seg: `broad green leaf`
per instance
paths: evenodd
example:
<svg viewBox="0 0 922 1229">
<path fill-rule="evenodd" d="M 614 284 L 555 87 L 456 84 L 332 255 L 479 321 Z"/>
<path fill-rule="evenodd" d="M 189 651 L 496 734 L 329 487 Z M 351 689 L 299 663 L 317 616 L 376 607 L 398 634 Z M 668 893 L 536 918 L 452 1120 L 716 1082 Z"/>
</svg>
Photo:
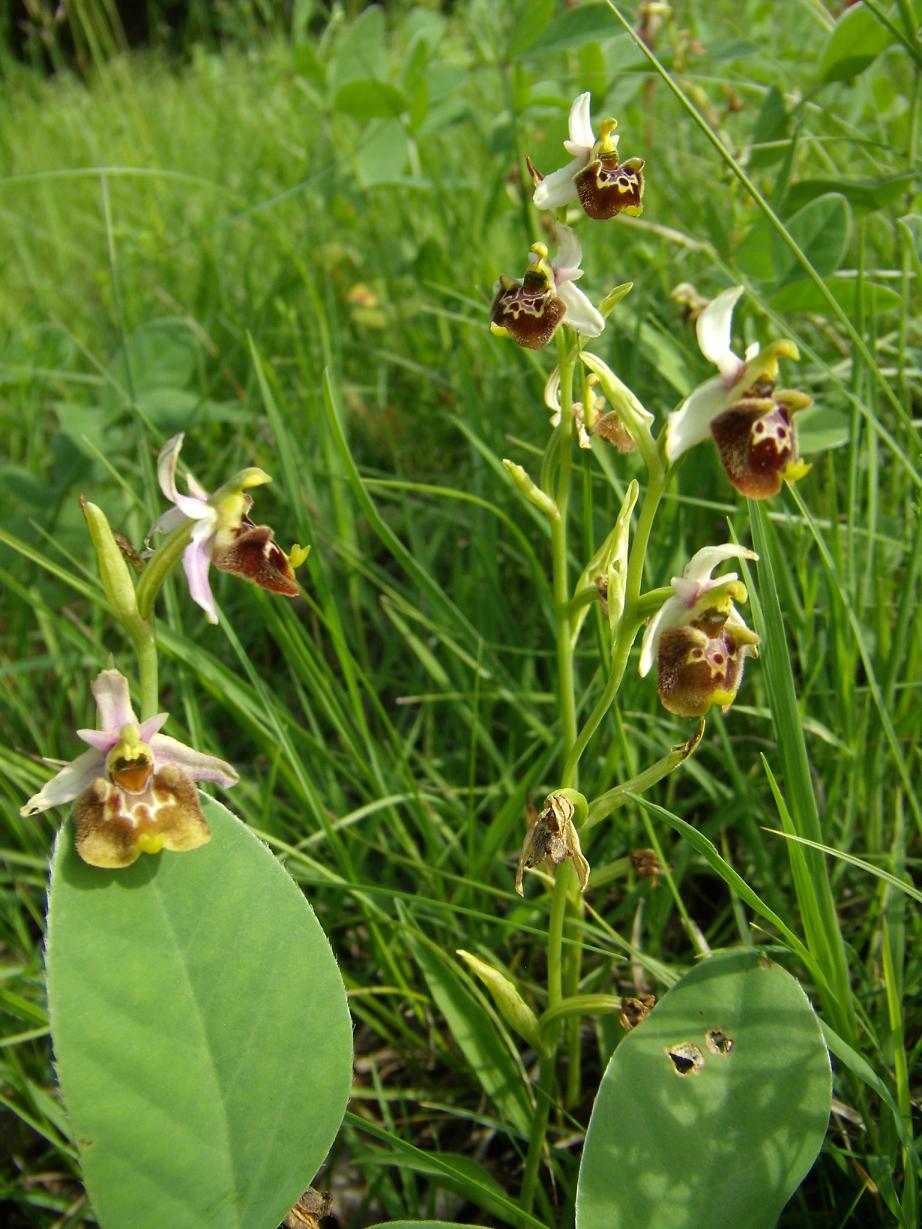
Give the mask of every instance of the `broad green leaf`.
<svg viewBox="0 0 922 1229">
<path fill-rule="evenodd" d="M 514 59 L 532 45 L 550 22 L 556 6 L 556 0 L 518 0 L 516 11 L 510 24 L 511 30 L 510 39 L 507 49 L 507 58 Z"/>
<path fill-rule="evenodd" d="M 784 142 L 789 135 L 791 123 L 785 104 L 783 95 L 776 85 L 772 85 L 766 94 L 754 127 L 751 140 L 753 147 L 749 163 L 754 167 L 768 166 L 782 157 L 785 152 Z M 757 148 L 767 144 L 770 148 Z"/>
<path fill-rule="evenodd" d="M 830 193 L 815 199 L 787 219 L 787 227 L 800 249 L 821 276 L 828 276 L 839 268 L 847 247 L 850 223 L 850 208 L 844 197 L 837 193 Z M 779 282 L 804 276 L 804 269 L 794 254 L 775 234 L 773 238 L 775 275 Z"/>
<path fill-rule="evenodd" d="M 303 895 L 265 845 L 223 806 L 209 799 L 202 802 L 214 839 L 196 852 L 144 857 L 126 870 L 106 871 L 87 866 L 77 857 L 69 821 L 56 842 L 49 899 L 47 962 L 50 1014 L 58 1074 L 79 1150 L 87 1191 L 103 1229 L 162 1229 L 167 1225 L 203 1229 L 275 1229 L 315 1175 L 341 1123 L 351 1082 L 351 1029 L 344 988 L 328 941 Z"/>
<path fill-rule="evenodd" d="M 446 1021 L 453 1037 L 479 1082 L 507 1122 L 517 1131 L 527 1137 L 533 1109 L 523 1078 L 510 1050 L 486 1011 L 467 989 L 449 962 L 438 950 L 420 937 L 406 933 L 404 940 L 420 967 L 433 998 Z"/>
<path fill-rule="evenodd" d="M 146 323 L 133 332 L 119 349 L 109 366 L 102 407 L 108 412 L 120 409 L 129 396 L 137 397 L 154 390 L 169 388 L 179 389 L 187 387 L 193 378 L 201 345 L 185 320 L 167 317 Z"/>
<path fill-rule="evenodd" d="M 788 188 L 785 198 L 785 205 L 788 210 L 794 211 L 821 195 L 833 192 L 841 194 L 858 210 L 867 211 L 879 209 L 891 204 L 912 190 L 919 177 L 916 172 L 907 172 L 900 174 L 876 178 L 864 178 L 856 179 L 825 177 L 810 178 L 799 180 Z"/>
<path fill-rule="evenodd" d="M 398 116 L 409 109 L 409 103 L 406 97 L 395 87 L 385 82 L 365 79 L 350 81 L 338 90 L 333 101 L 334 109 L 359 118 L 382 118 Z"/>
<path fill-rule="evenodd" d="M 392 118 L 374 121 L 369 125 L 356 161 L 357 175 L 362 185 L 367 188 L 399 181 L 404 175 L 409 155 L 408 138 L 399 121 Z"/>
<path fill-rule="evenodd" d="M 850 423 L 848 415 L 841 410 L 822 406 L 814 406 L 797 415 L 797 437 L 800 454 L 808 455 L 840 447 L 848 443 L 850 438 Z"/>
<path fill-rule="evenodd" d="M 616 1049 L 599 1087 L 586 1139 L 578 1182 L 576 1229 L 626 1229 L 637 1224 L 638 1209 L 655 1209 L 656 1229 L 693 1229 L 706 1225 L 744 1226 L 748 1229 L 773 1229 L 783 1207 L 810 1168 L 822 1144 L 830 1112 L 831 1076 L 829 1059 L 817 1018 L 797 981 L 756 951 L 744 950 L 710 956 L 679 981 Z"/>
<path fill-rule="evenodd" d="M 547 25 L 540 36 L 521 51 L 520 55 L 531 57 L 558 54 L 562 51 L 601 39 L 611 38 L 617 35 L 623 38 L 609 7 L 603 3 L 589 3 L 565 10 Z"/>
<path fill-rule="evenodd" d="M 862 5 L 857 5 L 845 11 L 838 20 L 821 55 L 818 72 L 820 83 L 836 82 L 850 80 L 864 71 L 893 40 L 892 34 Z"/>
<path fill-rule="evenodd" d="M 384 15 L 380 6 L 374 5 L 365 9 L 339 40 L 330 66 L 329 79 L 334 96 L 346 83 L 357 80 L 384 79 L 387 75 L 388 66 L 387 53 L 387 31 Z"/>
<path fill-rule="evenodd" d="M 833 277 L 825 279 L 825 284 L 837 303 L 852 317 L 857 313 L 859 293 L 863 301 L 865 311 L 870 315 L 875 316 L 886 311 L 899 310 L 902 302 L 899 293 L 890 286 L 865 282 L 860 284 L 855 277 Z M 770 296 L 769 303 L 774 310 L 782 314 L 801 312 L 825 316 L 831 315 L 832 310 L 816 284 L 811 280 L 804 278 L 788 282 Z"/>
</svg>

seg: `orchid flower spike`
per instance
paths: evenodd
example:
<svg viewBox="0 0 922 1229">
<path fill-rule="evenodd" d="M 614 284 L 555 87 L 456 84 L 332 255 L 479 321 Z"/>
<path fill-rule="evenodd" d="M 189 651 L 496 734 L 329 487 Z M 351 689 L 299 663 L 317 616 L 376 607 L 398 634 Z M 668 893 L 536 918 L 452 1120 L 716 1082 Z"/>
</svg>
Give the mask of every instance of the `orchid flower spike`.
<svg viewBox="0 0 922 1229">
<path fill-rule="evenodd" d="M 270 591 L 291 597 L 298 596 L 300 590 L 293 571 L 307 558 L 307 550 L 296 544 L 287 556 L 274 540 L 274 532 L 267 526 L 253 524 L 248 515 L 253 501 L 247 490 L 271 481 L 271 477 L 259 468 L 245 468 L 210 496 L 190 474 L 187 478 L 188 495 L 182 494 L 176 485 L 176 468 L 184 437 L 181 433 L 170 438 L 158 455 L 158 481 L 163 494 L 174 506 L 157 519 L 146 538 L 147 543 L 155 533 L 169 533 L 192 526 L 189 541 L 183 555 L 183 563 L 192 598 L 204 611 L 209 622 L 218 623 L 217 613 L 208 575 L 212 562 L 217 569 L 237 574 Z"/>
<path fill-rule="evenodd" d="M 556 225 L 557 252 L 551 262 L 547 247 L 542 243 L 533 244 L 529 256 L 529 268 L 521 282 L 504 276 L 499 279 L 494 289 L 490 328 L 494 335 L 510 338 L 520 346 L 535 349 L 545 346 L 563 321 L 582 336 L 598 337 L 604 329 L 605 321 L 587 297 L 574 283 L 582 277 L 580 244 L 575 232 L 567 226 Z"/>
<path fill-rule="evenodd" d="M 163 712 L 139 724 L 131 705 L 127 680 L 118 670 L 103 670 L 91 685 L 98 709 L 100 730 L 81 729 L 75 733 L 91 747 L 63 768 L 20 809 L 23 816 L 31 816 L 75 799 L 76 847 L 83 860 L 96 867 L 115 868 L 131 865 L 143 853 L 192 850 L 209 841 L 211 834 L 200 807 L 194 781 L 210 781 L 227 788 L 237 783 L 238 775 L 230 764 L 199 752 L 160 732 L 169 715 Z"/>
<path fill-rule="evenodd" d="M 600 124 L 599 139 L 595 138 L 590 119 L 590 94 L 586 92 L 578 96 L 572 104 L 569 116 L 569 139 L 563 143 L 572 160 L 568 165 L 544 177 L 528 162 L 536 185 L 533 200 L 538 209 L 554 210 L 578 200 L 587 216 L 597 220 L 607 220 L 622 212 L 632 216 L 641 215 L 644 186 L 644 159 L 632 158 L 620 163 L 617 153 L 619 137 L 614 134 L 617 124 L 616 119 L 606 119 Z"/>
<path fill-rule="evenodd" d="M 658 691 L 664 708 L 680 716 L 704 716 L 715 703 L 726 711 L 734 699 L 741 682 L 746 656 L 757 656 L 758 636 L 747 626 L 733 604 L 747 601 L 746 588 L 734 572 L 712 579 L 712 572 L 719 564 L 730 558 L 757 560 L 756 553 L 733 543 L 699 550 L 688 563 L 681 577 L 672 578 L 673 593 L 647 625 L 642 644 L 639 671 L 645 677 L 656 660 L 658 669 Z"/>
<path fill-rule="evenodd" d="M 744 288 L 740 286 L 722 292 L 698 315 L 696 325 L 700 351 L 717 367 L 720 374 L 697 388 L 668 419 L 665 434 L 666 461 L 673 464 L 685 451 L 711 436 L 716 443 L 722 464 L 733 487 L 753 499 L 777 494 L 783 480 L 796 481 L 810 469 L 799 457 L 793 415 L 813 403 L 809 397 L 795 390 L 775 390 L 779 357 L 798 359 L 797 348 L 788 340 L 778 340 L 761 351 L 757 342 L 747 348 L 744 360 L 737 356 L 731 346 L 732 314 Z"/>
</svg>

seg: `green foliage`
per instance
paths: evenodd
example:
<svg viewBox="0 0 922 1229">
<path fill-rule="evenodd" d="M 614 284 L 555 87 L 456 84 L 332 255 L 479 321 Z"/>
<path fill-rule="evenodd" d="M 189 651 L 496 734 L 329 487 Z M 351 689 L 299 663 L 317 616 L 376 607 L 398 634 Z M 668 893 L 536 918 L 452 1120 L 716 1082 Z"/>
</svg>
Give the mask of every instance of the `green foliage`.
<svg viewBox="0 0 922 1229">
<path fill-rule="evenodd" d="M 308 904 L 265 846 L 225 808 L 210 800 L 205 808 L 214 839 L 195 853 L 143 859 L 124 871 L 101 871 L 80 861 L 73 847 L 71 823 L 63 828 L 52 863 L 47 961 L 50 1015 L 55 1039 L 55 1061 L 92 1206 L 103 1226 L 162 1226 L 166 1224 L 274 1229 L 314 1176 L 340 1126 L 351 1083 L 351 1028 L 343 986 L 330 946 Z"/>
<path fill-rule="evenodd" d="M 590 914 L 567 922 L 567 946 L 582 953 L 582 991 L 599 999 L 666 991 L 704 948 L 767 943 L 815 1002 L 836 1060 L 835 1094 L 843 1109 L 811 1175 L 780 1217 L 784 1229 L 888 1217 L 909 1229 L 919 1222 L 914 1103 L 922 964 L 918 909 L 899 887 L 918 874 L 919 623 L 919 324 L 918 94 L 910 49 L 894 36 L 857 72 L 858 45 L 831 64 L 832 5 L 753 0 L 677 6 L 653 44 L 662 76 L 606 5 L 474 0 L 435 6 L 297 6 L 296 19 L 259 20 L 254 7 L 199 5 L 178 60 L 153 51 L 122 54 L 100 3 L 64 7 L 102 33 L 69 70 L 44 77 L 41 57 L 70 27 L 29 39 L 35 69 L 3 59 L 0 329 L 0 583 L 0 793 L 7 818 L 0 901 L 2 1077 L 10 1218 L 49 1227 L 80 1203 L 80 1165 L 54 1085 L 41 967 L 42 917 L 53 823 L 19 819 L 18 808 L 51 771 L 35 758 L 70 755 L 74 729 L 93 722 L 86 681 L 120 646 L 94 570 L 78 499 L 82 491 L 137 548 L 162 506 L 152 462 L 171 431 L 188 430 L 185 459 L 207 490 L 251 463 L 274 474 L 257 507 L 282 542 L 311 542 L 303 600 L 285 606 L 225 575 L 215 585 L 225 624 L 209 630 L 170 582 L 163 610 L 161 676 L 173 734 L 236 764 L 235 810 L 282 857 L 328 932 L 349 989 L 359 1058 L 353 1108 L 318 1185 L 354 1189 L 354 1157 L 375 1151 L 358 1204 L 336 1206 L 341 1225 L 447 1217 L 491 1226 L 515 1215 L 525 1144 L 486 1085 L 464 1029 L 492 1027 L 520 1121 L 535 1055 L 514 1056 L 488 1000 L 457 969 L 458 946 L 494 961 L 540 1017 L 549 904 L 536 883 L 523 904 L 511 890 L 528 807 L 560 783 L 546 515 L 530 516 L 500 467 L 503 456 L 537 477 L 548 430 L 541 388 L 554 359 L 494 342 L 484 324 L 496 274 L 520 275 L 534 232 L 524 152 L 545 172 L 563 164 L 569 101 L 591 85 L 594 116 L 617 115 L 624 154 L 648 160 L 644 217 L 581 229 L 587 294 L 634 281 L 594 349 L 661 422 L 709 374 L 671 288 L 690 280 L 705 297 L 744 281 L 734 345 L 791 337 L 803 356 L 781 378 L 815 397 L 800 433 L 813 470 L 767 509 L 772 545 L 749 586 L 755 603 L 773 579 L 780 613 L 769 652 L 748 665 L 737 705 L 708 723 L 693 758 L 590 829 Z M 702 543 L 751 538 L 750 517 L 704 444 L 686 456 L 652 538 L 643 585 L 662 587 Z M 664 713 L 629 659 L 620 709 L 603 720 L 584 757 L 579 787 L 591 801 L 639 778 L 693 731 Z M 534 1225 L 571 1217 L 588 1096 L 621 1037 L 616 1013 L 583 1024 L 583 1101 L 567 1106 L 563 1087 L 541 1094 L 551 1122 Z M 575 573 L 604 540 L 641 463 L 595 445 L 602 467 L 574 467 L 572 565 Z M 851 1041 L 830 1026 L 821 947 L 845 943 Z M 575 665 L 581 719 L 593 702 L 604 616 L 590 606 Z M 801 210 L 832 193 L 833 246 L 820 226 L 786 241 Z M 655 847 L 664 869 L 656 885 L 634 873 L 631 851 Z M 909 2 L 875 4 L 905 37 Z M 793 704 L 773 668 L 780 648 L 790 661 Z M 509 1194 L 502 1216 L 494 1212 L 484 1174 Z M 429 978 L 405 938 L 424 935 Z M 801 844 L 806 875 L 795 885 L 790 846 Z M 253 900 L 234 899 L 241 927 Z M 820 828 L 809 833 L 810 785 Z"/>
<path fill-rule="evenodd" d="M 684 1229 L 718 1223 L 772 1229 L 785 1203 L 809 1170 L 822 1143 L 830 1113 L 831 1077 L 828 1055 L 816 1017 L 802 989 L 789 974 L 753 951 L 714 955 L 686 974 L 617 1049 L 601 1082 L 587 1134 L 580 1171 L 576 1215 L 577 1229 L 618 1229 L 637 1224 L 639 1209 L 655 1208 L 656 1224 L 664 1229 Z"/>
</svg>

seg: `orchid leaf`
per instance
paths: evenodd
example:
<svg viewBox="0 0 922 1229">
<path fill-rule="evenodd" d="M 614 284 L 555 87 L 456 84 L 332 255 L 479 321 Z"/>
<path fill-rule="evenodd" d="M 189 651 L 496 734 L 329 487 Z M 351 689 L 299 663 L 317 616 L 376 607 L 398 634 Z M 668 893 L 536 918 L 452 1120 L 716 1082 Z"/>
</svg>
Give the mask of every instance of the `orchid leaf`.
<svg viewBox="0 0 922 1229">
<path fill-rule="evenodd" d="M 637 1224 L 638 1209 L 656 1208 L 656 1229 L 686 1229 L 700 1225 L 745 1225 L 749 1229 L 770 1229 L 815 1159 L 824 1139 L 831 1103 L 831 1072 L 828 1054 L 816 1016 L 798 982 L 755 950 L 742 950 L 710 956 L 679 981 L 616 1049 L 602 1080 L 590 1120 L 578 1182 L 576 1229 L 624 1229 Z"/>
<path fill-rule="evenodd" d="M 145 857 L 126 869 L 108 872 L 85 865 L 75 853 L 72 824 L 68 821 L 56 842 L 50 888 L 47 957 L 50 1014 L 58 1074 L 79 1152 L 88 1195 L 103 1229 L 160 1229 L 167 1225 L 220 1229 L 275 1229 L 314 1177 L 341 1123 L 351 1083 L 351 1029 L 344 989 L 328 940 L 303 895 L 265 845 L 222 805 L 203 798 L 203 810 L 214 834 L 210 843 L 193 852 Z"/>
</svg>

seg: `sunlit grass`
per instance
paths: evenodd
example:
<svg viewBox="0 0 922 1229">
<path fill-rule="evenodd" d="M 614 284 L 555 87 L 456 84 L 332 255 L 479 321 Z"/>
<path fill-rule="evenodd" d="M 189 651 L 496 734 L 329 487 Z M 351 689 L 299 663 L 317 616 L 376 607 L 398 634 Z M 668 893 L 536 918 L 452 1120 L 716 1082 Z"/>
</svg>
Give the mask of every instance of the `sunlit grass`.
<svg viewBox="0 0 922 1229">
<path fill-rule="evenodd" d="M 391 5 L 384 72 L 399 86 L 412 41 L 424 45 L 426 94 L 403 135 L 333 109 L 334 86 L 355 59 L 345 20 L 293 44 L 281 28 L 171 64 L 155 53 L 99 54 L 85 76 L 44 78 L 8 63 L 0 181 L 0 428 L 5 439 L 0 543 L 4 809 L 2 1093 L 19 1162 L 5 1176 L 17 1223 L 51 1224 L 79 1198 L 67 1125 L 54 1094 L 40 969 L 44 870 L 53 824 L 18 819 L 18 805 L 46 776 L 35 756 L 70 757 L 74 728 L 93 723 L 87 681 L 119 645 L 96 583 L 76 501 L 84 491 L 137 546 L 160 506 L 152 460 L 168 434 L 187 430 L 185 460 L 208 488 L 245 463 L 274 473 L 257 506 L 284 542 L 311 542 L 304 601 L 289 606 L 227 579 L 217 587 L 225 628 L 211 629 L 170 591 L 164 609 L 162 685 L 176 735 L 237 763 L 242 779 L 230 800 L 303 882 L 341 960 L 357 1028 L 356 1104 L 322 1184 L 348 1184 L 353 1158 L 384 1160 L 343 1225 L 435 1213 L 437 1189 L 457 1195 L 457 1220 L 500 1217 L 481 1189 L 493 1175 L 513 1198 L 526 1141 L 485 1093 L 436 1006 L 418 954 L 422 935 L 450 961 L 460 946 L 507 966 L 542 1010 L 547 896 L 513 897 L 512 878 L 529 799 L 540 802 L 559 772 L 546 533 L 516 502 L 499 463 L 504 455 L 534 468 L 549 430 L 540 392 L 550 362 L 492 340 L 484 324 L 494 276 L 521 273 L 537 217 L 524 207 L 523 150 L 547 171 L 560 163 L 568 102 L 583 87 L 619 119 L 623 151 L 648 159 L 645 216 L 584 231 L 588 292 L 634 281 L 604 337 L 605 358 L 659 416 L 708 374 L 669 290 L 689 280 L 705 294 L 746 282 L 745 340 L 792 336 L 803 357 L 784 377 L 816 398 L 811 475 L 759 513 L 764 556 L 751 586 L 767 643 L 730 714 L 710 720 L 700 750 L 682 769 L 596 829 L 588 853 L 597 882 L 584 932 L 586 989 L 617 994 L 641 983 L 660 994 L 701 949 L 785 938 L 715 871 L 715 855 L 799 938 L 814 961 L 776 954 L 802 981 L 837 1034 L 838 1114 L 815 1174 L 785 1214 L 784 1225 L 847 1224 L 848 1216 L 914 1218 L 911 1075 L 919 1044 L 917 911 L 891 883 L 770 833 L 779 829 L 821 842 L 905 881 L 918 867 L 919 494 L 917 273 L 920 228 L 909 173 L 918 157 L 918 81 L 898 45 L 851 83 L 819 86 L 816 69 L 831 25 L 831 5 L 748 3 L 691 6 L 657 44 L 664 80 L 611 16 L 612 39 L 510 57 L 528 5 L 458 4 L 451 16 Z M 664 585 L 701 543 L 752 538 L 749 513 L 703 448 L 690 455 L 657 523 L 647 582 Z M 630 670 L 619 714 L 606 719 L 582 767 L 590 798 L 638 772 L 692 732 L 657 708 L 655 689 Z M 639 464 L 613 455 L 577 477 L 575 544 L 599 542 Z M 789 222 L 813 196 L 845 191 L 850 223 L 839 252 Z M 776 275 L 789 259 L 766 206 L 845 307 L 792 296 Z M 657 844 L 679 897 L 632 874 L 626 852 Z M 619 1027 L 604 1017 L 586 1044 L 587 1079 L 604 1067 Z M 571 1207 L 578 1148 L 551 1150 L 560 1208 Z M 577 665 L 587 711 L 599 687 L 591 636 Z M 682 838 L 664 813 L 694 825 L 717 855 Z M 466 1156 L 468 1169 L 436 1158 L 427 1172 L 411 1148 Z M 559 1119 L 558 1140 L 584 1126 L 588 1104 Z M 537 33 L 561 6 L 531 2 Z M 794 697 L 777 670 L 786 642 Z M 842 998 L 825 1002 L 817 970 Z"/>
</svg>

